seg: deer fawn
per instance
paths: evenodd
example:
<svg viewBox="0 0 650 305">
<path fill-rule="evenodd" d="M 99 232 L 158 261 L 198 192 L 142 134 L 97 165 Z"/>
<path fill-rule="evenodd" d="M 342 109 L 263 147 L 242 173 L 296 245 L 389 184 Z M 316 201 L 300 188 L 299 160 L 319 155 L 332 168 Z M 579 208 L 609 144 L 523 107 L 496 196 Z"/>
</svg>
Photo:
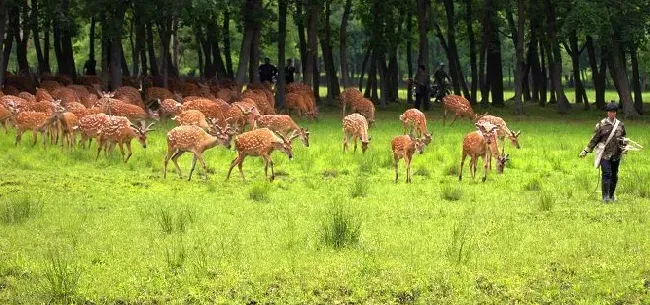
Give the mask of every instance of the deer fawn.
<svg viewBox="0 0 650 305">
<path fill-rule="evenodd" d="M 260 114 L 256 107 L 248 98 L 244 98 L 244 102 L 235 102 L 229 110 L 226 116 L 226 122 L 239 132 L 242 132 L 247 124 L 251 126 L 251 129 L 257 129 L 256 120 L 260 115 Z"/>
<path fill-rule="evenodd" d="M 96 160 L 103 148 L 106 154 L 108 141 L 112 144 L 118 143 L 124 164 L 127 163 L 132 154 L 131 141 L 135 137 L 140 142 L 143 148 L 146 148 L 147 132 L 152 131 L 150 128 L 154 123 L 150 123 L 147 127 L 143 121 L 140 126 L 133 125 L 126 117 L 115 116 L 109 115 L 105 123 L 100 130 L 98 140 L 98 148 Z M 125 144 L 129 154 L 125 155 L 123 145 Z"/>
<path fill-rule="evenodd" d="M 519 149 L 520 149 L 520 145 L 518 141 L 518 138 L 522 131 L 515 132 L 511 131 L 507 126 L 505 121 L 502 118 L 490 115 L 484 115 L 477 118 L 477 123 L 488 122 L 496 126 L 497 126 L 497 134 L 500 141 L 505 142 L 505 136 L 509 139 L 512 145 Z M 502 153 L 505 153 L 505 143 L 503 143 L 502 149 Z"/>
<path fill-rule="evenodd" d="M 424 139 L 417 139 L 410 135 L 402 135 L 394 138 L 391 143 L 392 147 L 393 156 L 395 164 L 395 183 L 399 182 L 398 181 L 398 168 L 399 160 L 403 158 L 405 162 L 406 170 L 406 183 L 411 183 L 411 173 L 410 166 L 413 155 L 416 151 L 422 155 L 425 144 Z"/>
<path fill-rule="evenodd" d="M 375 108 L 373 103 L 369 100 L 365 98 L 358 99 L 352 100 L 351 107 L 350 106 L 352 113 L 358 113 L 364 116 L 367 120 L 370 126 L 374 125 L 375 121 Z"/>
<path fill-rule="evenodd" d="M 288 139 L 278 132 L 274 132 L 267 128 L 261 128 L 243 133 L 235 137 L 235 145 L 238 155 L 231 163 L 226 179 L 229 179 L 232 169 L 237 165 L 243 180 L 245 180 L 242 168 L 243 162 L 246 156 L 260 156 L 264 159 L 265 169 L 265 178 L 268 177 L 268 168 L 270 164 L 272 174 L 270 180 L 273 181 L 275 176 L 273 166 L 273 162 L 270 156 L 274 150 L 279 150 L 285 153 L 291 161 L 292 157 L 293 159 L 291 141 L 298 136 L 294 134 Z"/>
<path fill-rule="evenodd" d="M 454 112 L 454 117 L 450 125 L 451 126 L 455 121 L 459 117 L 467 117 L 474 122 L 478 116 L 474 113 L 469 101 L 465 98 L 461 96 L 455 95 L 448 95 L 442 98 L 442 102 L 444 110 L 443 115 L 443 127 L 446 122 L 447 112 Z"/>
<path fill-rule="evenodd" d="M 492 155 L 498 156 L 497 161 L 497 172 L 501 174 L 508 159 L 508 155 L 499 155 L 496 131 L 498 127 L 488 122 L 475 123 L 474 125 L 479 129 L 466 135 L 463 141 L 462 157 L 459 178 L 460 182 L 462 179 L 462 173 L 465 160 L 468 155 L 470 156 L 470 170 L 473 179 L 475 176 L 478 157 L 482 157 L 484 165 L 484 175 L 481 181 L 485 182 L 487 176 L 488 166 L 488 161 Z"/>
<path fill-rule="evenodd" d="M 346 107 L 351 105 L 352 101 L 354 100 L 361 99 L 363 98 L 363 94 L 358 89 L 350 87 L 351 88 L 346 88 L 341 92 L 340 97 L 340 104 L 342 108 L 342 116 L 346 116 Z"/>
<path fill-rule="evenodd" d="M 350 139 L 354 140 L 354 151 L 356 154 L 357 146 L 357 138 L 361 139 L 362 147 L 362 153 L 365 153 L 368 147 L 368 145 L 371 139 L 368 135 L 368 123 L 365 117 L 357 113 L 345 116 L 342 121 L 343 128 L 345 136 L 343 145 L 343 149 L 344 153 L 346 152 L 348 147 L 348 143 Z"/>
<path fill-rule="evenodd" d="M 258 129 L 259 128 L 268 128 L 275 132 L 279 132 L 288 137 L 292 133 L 298 134 L 302 142 L 306 147 L 309 147 L 309 137 L 310 133 L 308 129 L 299 127 L 291 118 L 289 115 L 262 115 L 256 119 Z"/>
<path fill-rule="evenodd" d="M 205 151 L 219 145 L 223 145 L 229 150 L 231 137 L 228 128 L 230 127 L 222 128 L 215 126 L 216 133 L 215 137 L 198 126 L 178 126 L 167 133 L 167 142 L 168 150 L 164 160 L 164 173 L 163 178 L 166 178 L 167 166 L 170 159 L 174 162 L 178 175 L 182 180 L 182 175 L 180 167 L 176 160 L 185 152 L 190 152 L 194 155 L 192 161 L 192 166 L 189 174 L 188 181 L 191 180 L 192 174 L 194 170 L 197 159 L 199 160 L 207 177 L 207 168 L 202 155 Z"/>
<path fill-rule="evenodd" d="M 402 122 L 403 128 L 403 132 L 405 135 L 407 130 L 410 126 L 409 134 L 413 134 L 414 128 L 418 137 L 423 137 L 425 144 L 428 145 L 432 140 L 432 136 L 427 130 L 427 123 L 425 115 L 417 109 L 413 108 L 409 109 L 399 116 L 400 121 Z"/>
</svg>

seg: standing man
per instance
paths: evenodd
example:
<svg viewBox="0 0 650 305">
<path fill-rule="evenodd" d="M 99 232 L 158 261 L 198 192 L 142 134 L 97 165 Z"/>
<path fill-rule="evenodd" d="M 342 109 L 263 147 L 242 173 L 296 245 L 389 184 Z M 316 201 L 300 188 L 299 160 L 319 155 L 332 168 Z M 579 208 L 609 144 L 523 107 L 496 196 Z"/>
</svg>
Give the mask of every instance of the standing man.
<svg viewBox="0 0 650 305">
<path fill-rule="evenodd" d="M 620 141 L 627 135 L 623 123 L 616 119 L 616 113 L 618 106 L 613 100 L 604 107 L 607 112 L 607 118 L 602 119 L 595 127 L 593 136 L 591 140 L 579 155 L 581 158 L 596 148 L 597 157 L 601 159 L 596 161 L 600 166 L 602 174 L 601 181 L 602 198 L 605 203 L 615 200 L 615 191 L 618 179 L 618 170 L 621 158 L 622 152 Z"/>
<path fill-rule="evenodd" d="M 260 82 L 263 82 L 262 83 L 266 81 L 272 84 L 274 83 L 274 80 L 277 75 L 278 71 L 278 69 L 274 66 L 270 64 L 270 60 L 269 58 L 265 58 L 265 63 L 262 65 L 260 65 L 258 70 L 260 77 Z"/>
<path fill-rule="evenodd" d="M 435 103 L 439 103 L 446 94 L 446 89 L 448 82 L 450 79 L 448 75 L 444 70 L 445 66 L 444 62 L 440 62 L 438 68 L 434 74 L 434 85 Z"/>
<path fill-rule="evenodd" d="M 285 79 L 287 84 L 294 82 L 294 78 L 295 68 L 292 60 L 288 58 L 287 63 L 287 64 L 285 68 Z"/>
<path fill-rule="evenodd" d="M 428 78 L 426 74 L 425 67 L 424 65 L 418 65 L 418 70 L 415 77 L 414 81 L 413 81 L 416 87 L 415 89 L 416 93 L 415 108 L 419 110 L 421 105 L 422 105 L 425 111 L 429 111 L 429 98 L 430 100 L 429 91 L 429 82 Z"/>
</svg>

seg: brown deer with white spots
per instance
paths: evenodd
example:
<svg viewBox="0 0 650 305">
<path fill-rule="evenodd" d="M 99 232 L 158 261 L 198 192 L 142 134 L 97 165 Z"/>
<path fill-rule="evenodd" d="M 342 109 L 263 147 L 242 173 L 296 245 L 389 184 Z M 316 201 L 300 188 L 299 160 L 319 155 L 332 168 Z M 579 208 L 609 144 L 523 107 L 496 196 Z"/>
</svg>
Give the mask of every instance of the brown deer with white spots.
<svg viewBox="0 0 650 305">
<path fill-rule="evenodd" d="M 497 155 L 497 173 L 501 174 L 508 159 L 507 155 L 499 155 L 499 152 L 497 142 L 497 133 L 496 131 L 498 127 L 488 122 L 483 122 L 474 124 L 479 129 L 466 135 L 463 141 L 462 157 L 460 166 L 459 181 L 462 180 L 462 175 L 464 163 L 467 156 L 470 156 L 470 170 L 473 179 L 475 177 L 477 161 L 480 156 L 483 160 L 484 166 L 484 175 L 481 181 L 485 182 L 486 180 L 488 168 L 488 162 L 492 155 Z"/>
<path fill-rule="evenodd" d="M 244 98 L 241 102 L 235 102 L 229 110 L 226 115 L 226 122 L 236 130 L 239 132 L 243 132 L 246 125 L 249 125 L 253 129 L 257 128 L 256 121 L 260 114 L 254 104 L 248 98 Z"/>
<path fill-rule="evenodd" d="M 268 177 L 268 167 L 271 166 L 271 176 L 270 181 L 273 181 L 275 176 L 274 171 L 273 162 L 270 156 L 273 151 L 278 150 L 286 154 L 290 160 L 293 158 L 291 141 L 299 135 L 293 135 L 288 139 L 279 132 L 274 132 L 267 128 L 261 128 L 243 133 L 235 137 L 234 142 L 238 155 L 231 163 L 226 179 L 229 179 L 232 169 L 237 165 L 243 181 L 245 179 L 242 168 L 243 162 L 246 156 L 259 156 L 264 159 L 265 169 L 265 178 Z"/>
<path fill-rule="evenodd" d="M 49 127 L 48 120 L 51 116 L 51 115 L 45 113 L 29 111 L 22 111 L 18 112 L 15 108 L 10 108 L 13 114 L 10 118 L 16 130 L 16 139 L 15 144 L 16 146 L 20 144 L 22 139 L 22 135 L 26 130 L 32 130 L 33 140 L 32 146 L 36 146 L 38 135 L 40 132 L 44 148 L 46 144 L 46 132 Z"/>
<path fill-rule="evenodd" d="M 28 92 L 20 92 L 18 96 L 19 97 L 24 99 L 27 101 L 32 104 L 37 102 L 36 97 L 30 93 Z"/>
<path fill-rule="evenodd" d="M 413 108 L 405 111 L 399 118 L 402 123 L 403 127 L 403 133 L 407 135 L 407 130 L 410 126 L 409 134 L 412 134 L 415 129 L 417 137 L 422 138 L 427 146 L 432 140 L 432 136 L 427 130 L 427 123 L 425 115 L 417 109 Z"/>
<path fill-rule="evenodd" d="M 506 122 L 501 118 L 496 116 L 488 115 L 484 115 L 477 118 L 477 123 L 488 122 L 496 126 L 497 126 L 497 135 L 500 141 L 505 142 L 505 138 L 507 137 L 513 146 L 520 150 L 520 145 L 517 138 L 521 135 L 521 131 L 515 132 L 511 131 L 507 126 Z M 502 152 L 505 153 L 505 143 L 503 143 L 502 148 Z"/>
<path fill-rule="evenodd" d="M 88 141 L 88 148 L 93 140 L 98 138 L 103 127 L 103 126 L 107 124 L 109 116 L 103 113 L 96 114 L 90 114 L 79 118 L 78 129 L 81 135 L 80 143 L 84 149 L 86 141 Z"/>
<path fill-rule="evenodd" d="M 182 112 L 178 115 L 170 118 L 176 122 L 177 126 L 197 126 L 207 131 L 211 128 L 206 119 L 206 116 L 201 112 L 197 110 L 187 110 Z"/>
<path fill-rule="evenodd" d="M 247 89 L 242 95 L 243 98 L 248 98 L 252 100 L 256 107 L 259 111 L 261 115 L 272 115 L 276 113 L 272 105 L 268 100 L 263 90 L 257 89 Z"/>
<path fill-rule="evenodd" d="M 207 177 L 207 168 L 202 155 L 205 151 L 221 144 L 230 150 L 231 134 L 229 127 L 223 128 L 215 126 L 216 135 L 212 135 L 201 128 L 196 126 L 179 126 L 169 131 L 166 138 L 168 149 L 164 161 L 164 171 L 163 178 L 166 178 L 167 166 L 170 159 L 174 162 L 178 175 L 182 180 L 182 175 L 180 167 L 177 162 L 178 158 L 185 152 L 189 152 L 193 154 L 192 165 L 189 175 L 188 180 L 191 180 L 192 175 L 197 160 L 199 160 Z"/>
<path fill-rule="evenodd" d="M 351 102 L 350 108 L 352 112 L 360 114 L 365 117 L 368 122 L 369 126 L 374 125 L 375 121 L 375 108 L 373 103 L 369 100 L 365 98 L 355 99 Z"/>
<path fill-rule="evenodd" d="M 446 123 L 446 119 L 448 112 L 454 113 L 454 117 L 450 125 L 451 126 L 455 121 L 459 117 L 466 117 L 475 122 L 478 116 L 474 112 L 471 106 L 469 101 L 465 98 L 461 96 L 455 95 L 448 95 L 442 98 L 442 102 L 444 110 L 443 115 L 443 127 Z"/>
<path fill-rule="evenodd" d="M 286 102 L 284 106 L 287 114 L 294 110 L 300 118 L 304 115 L 312 118 L 316 118 L 314 114 L 311 110 L 303 95 L 299 93 L 295 92 L 289 92 L 286 96 Z"/>
<path fill-rule="evenodd" d="M 106 154 L 108 143 L 112 147 L 116 144 L 119 146 L 122 157 L 124 163 L 127 163 L 132 154 L 131 144 L 131 140 L 135 138 L 139 141 L 142 147 L 146 149 L 147 133 L 154 130 L 149 128 L 155 123 L 151 123 L 147 127 L 143 121 L 140 126 L 132 124 L 126 117 L 109 115 L 106 121 L 99 131 L 98 144 L 98 148 L 96 160 L 103 148 Z M 128 152 L 125 156 L 123 145 L 126 145 Z"/>
<path fill-rule="evenodd" d="M 405 163 L 406 169 L 406 183 L 411 183 L 411 171 L 410 167 L 413 154 L 417 151 L 418 153 L 422 154 L 425 144 L 424 140 L 417 138 L 417 139 L 410 135 L 402 135 L 394 138 L 391 143 L 393 156 L 395 164 L 395 183 L 399 182 L 398 181 L 398 168 L 399 160 L 403 158 Z"/>
<path fill-rule="evenodd" d="M 368 123 L 365 117 L 357 113 L 345 116 L 342 121 L 343 129 L 345 135 L 343 145 L 343 153 L 347 152 L 348 144 L 351 138 L 354 142 L 354 151 L 356 154 L 357 146 L 357 138 L 359 138 L 362 144 L 362 153 L 365 153 L 368 147 L 371 138 L 368 134 Z"/>
<path fill-rule="evenodd" d="M 350 87 L 343 90 L 340 95 L 340 104 L 342 108 L 342 116 L 346 116 L 346 107 L 351 106 L 352 102 L 352 101 L 363 98 L 363 94 L 356 88 L 354 88 Z"/>
<path fill-rule="evenodd" d="M 6 107 L 0 104 L 0 123 L 3 127 L 5 130 L 5 134 L 8 134 L 9 128 L 8 130 L 7 124 L 10 124 L 10 122 L 9 122 L 12 115 L 11 111 Z"/>
<path fill-rule="evenodd" d="M 146 95 L 145 101 L 147 104 L 157 100 L 174 99 L 175 95 L 168 89 L 160 87 L 149 87 L 151 88 L 147 88 L 145 92 L 145 97 Z"/>
<path fill-rule="evenodd" d="M 38 88 L 35 96 L 37 101 L 54 101 L 54 99 L 47 90 L 40 88 Z"/>
<path fill-rule="evenodd" d="M 138 122 L 144 122 L 148 118 L 158 119 L 159 117 L 158 113 L 150 110 L 149 109 L 148 113 L 142 108 L 138 106 L 124 102 L 118 99 L 114 98 L 115 93 L 111 92 L 102 92 L 101 98 L 98 102 L 100 106 L 106 114 L 117 116 L 122 116 L 127 118 L 131 121 Z"/>
<path fill-rule="evenodd" d="M 297 134 L 300 138 L 303 144 L 307 147 L 309 147 L 309 137 L 310 133 L 307 128 L 302 128 L 295 123 L 289 115 L 263 115 L 258 117 L 256 121 L 258 128 L 268 128 L 273 131 L 282 133 L 286 137 L 290 137 L 291 134 Z"/>
<path fill-rule="evenodd" d="M 159 104 L 159 115 L 161 118 L 165 118 L 177 115 L 181 113 L 181 109 L 182 105 L 181 103 L 173 99 L 165 99 L 161 101 L 156 100 Z"/>
<path fill-rule="evenodd" d="M 126 103 L 140 107 L 142 109 L 147 109 L 142 99 L 141 92 L 136 88 L 128 86 L 121 86 L 115 90 L 114 95 L 115 98 L 120 100 Z"/>
</svg>

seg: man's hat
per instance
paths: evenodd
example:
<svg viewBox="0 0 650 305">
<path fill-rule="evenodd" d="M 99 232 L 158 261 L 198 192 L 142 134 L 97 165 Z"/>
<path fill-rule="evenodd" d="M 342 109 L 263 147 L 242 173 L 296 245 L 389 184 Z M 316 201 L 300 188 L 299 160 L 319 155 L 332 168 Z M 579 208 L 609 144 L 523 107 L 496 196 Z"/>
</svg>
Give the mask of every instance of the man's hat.
<svg viewBox="0 0 650 305">
<path fill-rule="evenodd" d="M 444 62 L 440 62 L 439 65 L 440 66 L 444 66 L 445 65 Z"/>
<path fill-rule="evenodd" d="M 617 111 L 619 107 L 618 104 L 613 101 L 612 101 L 605 106 L 605 111 Z"/>
</svg>

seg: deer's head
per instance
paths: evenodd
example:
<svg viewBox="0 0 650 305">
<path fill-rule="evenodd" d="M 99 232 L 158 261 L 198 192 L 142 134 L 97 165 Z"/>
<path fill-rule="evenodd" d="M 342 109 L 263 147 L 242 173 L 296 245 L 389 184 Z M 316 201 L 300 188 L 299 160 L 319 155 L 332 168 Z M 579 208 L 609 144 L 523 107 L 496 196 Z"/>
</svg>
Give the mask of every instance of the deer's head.
<svg viewBox="0 0 650 305">
<path fill-rule="evenodd" d="M 309 147 L 309 140 L 310 132 L 308 128 L 300 128 L 299 132 L 298 130 L 298 135 L 299 135 L 303 144 L 307 147 Z"/>
<path fill-rule="evenodd" d="M 424 134 L 424 138 L 422 139 L 425 145 L 427 145 L 431 143 L 432 141 L 432 135 L 430 133 L 426 132 Z"/>
<path fill-rule="evenodd" d="M 218 138 L 220 144 L 229 149 L 231 148 L 231 140 L 233 135 L 237 132 L 231 128 L 229 124 L 222 128 L 217 124 L 217 120 L 214 118 L 212 118 L 208 121 L 211 123 L 210 134 Z"/>
<path fill-rule="evenodd" d="M 154 130 L 155 129 L 151 129 L 151 126 L 155 124 L 155 122 L 148 125 L 147 125 L 143 120 L 139 126 L 130 123 L 130 127 L 133 131 L 136 136 L 137 140 L 139 141 L 143 148 L 147 148 L 147 133 Z"/>
<path fill-rule="evenodd" d="M 294 159 L 293 158 L 291 140 L 298 136 L 294 132 L 290 138 L 289 140 L 280 133 L 276 131 L 274 131 L 275 135 L 280 138 L 283 142 L 274 142 L 274 144 L 275 148 L 281 151 L 287 155 L 290 160 Z"/>
<path fill-rule="evenodd" d="M 496 164 L 497 172 L 498 174 L 502 174 L 506 164 L 509 159 L 509 155 L 507 154 L 501 154 L 496 158 L 497 160 Z"/>
<path fill-rule="evenodd" d="M 362 153 L 365 153 L 368 148 L 368 146 L 372 138 L 370 135 L 366 141 L 362 140 L 361 139 L 362 149 Z"/>
<path fill-rule="evenodd" d="M 518 138 L 521 133 L 521 131 L 514 132 L 510 131 L 507 135 L 508 138 L 514 146 L 518 149 L 520 149 L 520 145 L 518 141 Z"/>
<path fill-rule="evenodd" d="M 425 143 L 426 139 L 424 138 L 415 138 L 411 135 L 409 135 L 410 139 L 415 143 L 415 150 L 420 154 L 422 154 L 425 146 L 427 144 Z"/>
</svg>

